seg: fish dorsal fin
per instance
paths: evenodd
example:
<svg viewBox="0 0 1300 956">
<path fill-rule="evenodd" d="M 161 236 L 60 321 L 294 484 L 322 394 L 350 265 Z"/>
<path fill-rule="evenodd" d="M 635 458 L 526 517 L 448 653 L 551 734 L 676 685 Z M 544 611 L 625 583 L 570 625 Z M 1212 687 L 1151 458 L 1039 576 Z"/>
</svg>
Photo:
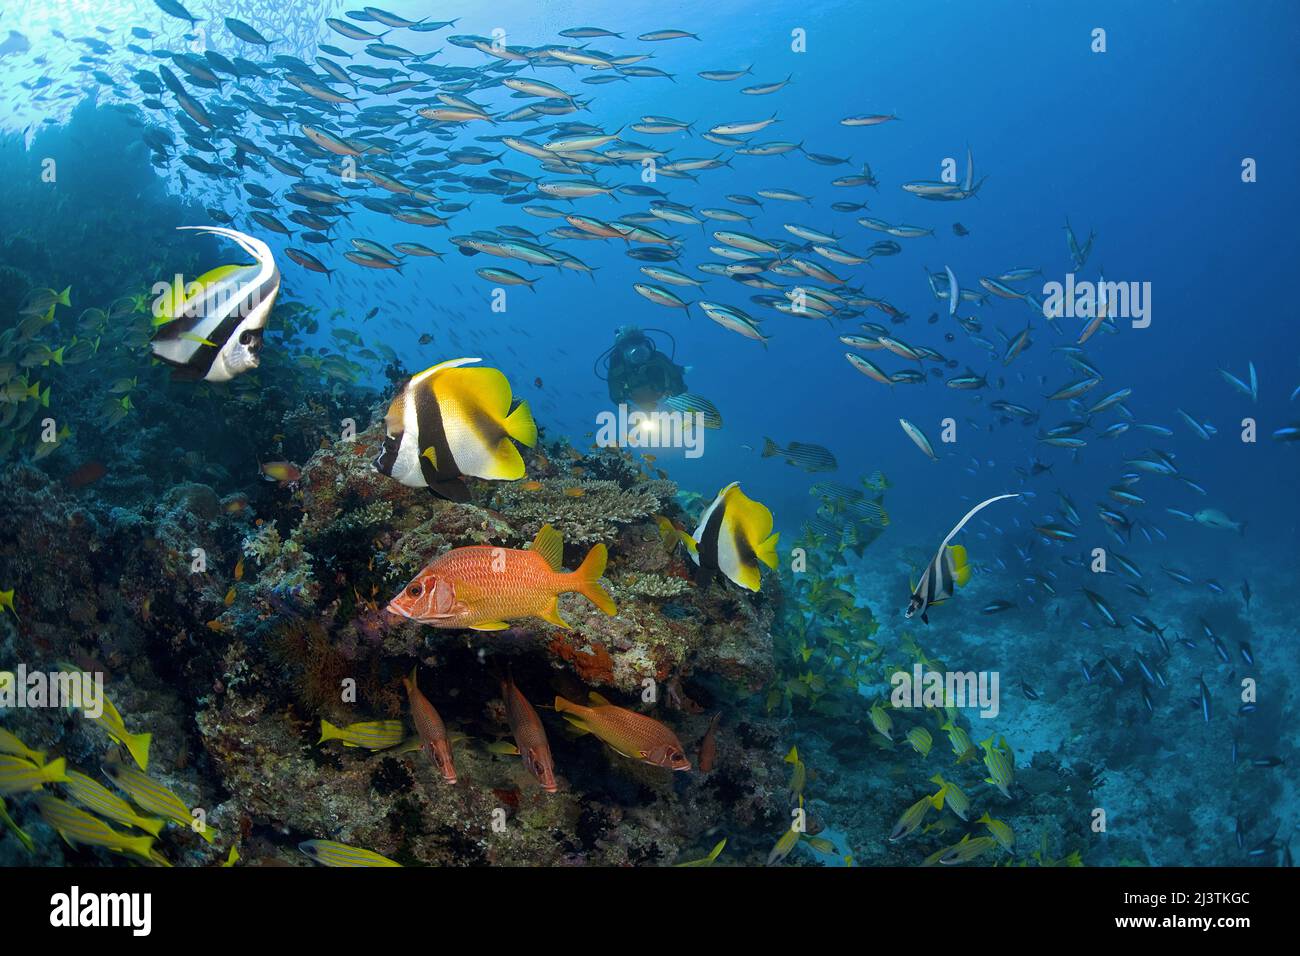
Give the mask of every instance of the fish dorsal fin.
<svg viewBox="0 0 1300 956">
<path fill-rule="evenodd" d="M 410 381 L 411 385 L 425 382 L 430 378 L 447 369 L 460 367 L 466 365 L 480 362 L 481 358 L 460 358 L 443 362 L 429 368 L 412 377 Z"/>
<path fill-rule="evenodd" d="M 530 547 L 532 551 L 539 554 L 546 562 L 552 571 L 562 570 L 563 539 L 561 534 L 550 524 L 546 524 L 539 530 Z"/>
<path fill-rule="evenodd" d="M 589 704 L 592 706 L 612 706 L 608 700 L 596 691 L 589 691 Z"/>
</svg>

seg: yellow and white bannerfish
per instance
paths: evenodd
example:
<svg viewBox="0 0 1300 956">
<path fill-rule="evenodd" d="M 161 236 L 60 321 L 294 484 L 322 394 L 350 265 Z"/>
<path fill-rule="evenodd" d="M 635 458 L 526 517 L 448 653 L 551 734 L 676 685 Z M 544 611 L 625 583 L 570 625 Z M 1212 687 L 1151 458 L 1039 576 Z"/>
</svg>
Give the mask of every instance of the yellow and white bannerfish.
<svg viewBox="0 0 1300 956">
<path fill-rule="evenodd" d="M 182 226 L 177 228 L 218 235 L 233 240 L 256 260 L 253 264 L 224 265 L 212 270 L 185 286 L 178 281 L 155 303 L 155 322 L 160 326 L 150 347 L 157 358 L 175 367 L 177 376 L 223 383 L 259 365 L 264 332 L 280 287 L 280 274 L 270 248 L 261 240 L 229 228 L 210 226 Z"/>
<path fill-rule="evenodd" d="M 761 579 L 760 562 L 774 569 L 777 561 L 776 546 L 779 535 L 773 532 L 773 515 L 767 507 L 745 495 L 736 481 L 722 489 L 704 513 L 694 534 L 678 533 L 699 569 L 697 583 L 706 587 L 715 571 L 720 571 L 734 583 L 751 591 L 759 591 Z"/>
<path fill-rule="evenodd" d="M 460 479 L 467 476 L 493 480 L 514 480 L 525 476 L 524 460 L 513 441 L 532 448 L 537 442 L 537 428 L 526 401 L 513 408 L 511 386 L 502 372 L 493 368 L 464 368 L 480 358 L 460 358 L 438 364 L 411 378 L 390 404 L 386 417 L 386 439 L 374 465 L 377 470 L 410 487 L 427 487 L 440 496 L 460 503 L 469 500 L 468 489 Z"/>
</svg>

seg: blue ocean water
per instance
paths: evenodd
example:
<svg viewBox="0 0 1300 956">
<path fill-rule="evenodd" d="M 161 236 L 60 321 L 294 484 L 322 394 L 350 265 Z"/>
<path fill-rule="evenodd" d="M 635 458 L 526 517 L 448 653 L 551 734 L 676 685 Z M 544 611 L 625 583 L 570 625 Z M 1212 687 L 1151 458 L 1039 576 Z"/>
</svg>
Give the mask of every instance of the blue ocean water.
<svg viewBox="0 0 1300 956">
<path fill-rule="evenodd" d="M 271 233 L 248 217 L 246 181 L 284 197 L 296 180 L 267 167 L 239 170 L 231 133 L 264 143 L 297 130 L 248 116 L 212 136 L 225 179 L 177 163 L 186 135 L 171 93 L 157 110 L 132 75 L 173 62 L 147 50 L 213 50 L 265 62 L 272 53 L 234 40 L 219 21 L 229 15 L 299 44 L 286 52 L 310 62 L 324 43 L 358 51 L 353 63 L 392 66 L 322 25 L 344 5 L 189 4 L 203 31 L 143 0 L 112 5 L 23 3 L 0 17 L 0 37 L 17 30 L 0 82 L 0 123 L 10 155 L 38 156 L 76 109 L 132 106 L 179 141 L 154 168 L 165 194 L 223 214 L 269 243 L 283 274 L 282 298 L 316 308 L 322 323 L 298 341 L 350 355 L 330 328 L 354 329 L 361 347 L 392 349 L 409 373 L 464 354 L 501 369 L 549 436 L 586 448 L 611 400 L 592 367 L 626 324 L 667 331 L 690 391 L 711 400 L 724 419 L 697 459 L 679 448 L 654 448 L 655 466 L 706 503 L 731 481 L 773 512 L 783 575 L 843 576 L 879 625 L 871 637 L 893 653 L 910 638 L 951 667 L 1002 671 L 1002 716 L 970 731 L 976 745 L 990 734 L 1011 739 L 1025 768 L 1037 753 L 1109 767 L 1117 827 L 1142 826 L 1123 850 L 1083 849 L 1084 861 L 1217 864 L 1275 859 L 1297 823 L 1294 641 L 1300 355 L 1292 277 L 1300 196 L 1294 186 L 1300 17 L 1293 4 L 924 2 L 500 3 L 389 3 L 392 14 L 458 21 L 428 34 L 397 27 L 387 39 L 441 66 L 479 71 L 490 58 L 447 37 L 503 33 L 507 48 L 567 42 L 610 53 L 653 52 L 642 64 L 673 74 L 583 86 L 597 71 L 563 63 L 534 73 L 588 101 L 572 120 L 681 157 L 721 157 L 725 166 L 649 183 L 689 210 L 736 208 L 726 195 L 784 188 L 808 201 L 764 200 L 749 223 L 654 224 L 678 239 L 676 268 L 706 282 L 677 294 L 739 308 L 760 321 L 765 344 L 723 328 L 694 303 L 687 314 L 651 303 L 632 288 L 647 280 L 621 240 L 555 240 L 591 273 L 460 254 L 449 238 L 516 225 L 540 234 L 565 222 L 537 218 L 489 193 L 433 190 L 467 206 L 444 229 L 413 226 L 355 205 L 326 245 Z M 751 298 L 766 292 L 695 268 L 720 259 L 714 230 L 736 230 L 791 246 L 783 254 L 814 257 L 786 223 L 831 234 L 856 254 L 889 237 L 858 224 L 862 216 L 934 230 L 857 266 L 818 259 L 843 285 L 767 272 L 781 290 L 803 283 L 889 302 L 907 317 L 842 302 L 830 319 L 784 315 Z M 857 489 L 875 471 L 885 475 L 888 527 L 862 554 L 791 574 L 792 547 L 822 504 L 812 485 L 825 479 Z M 1050 282 L 1111 280 L 1149 288 L 1149 326 L 1114 316 L 1080 347 L 1081 319 L 1047 320 L 1038 307 L 984 291 L 978 282 L 1019 268 L 1037 272 L 1009 284 L 1041 301 Z M 913 584 L 946 533 L 975 503 L 1005 492 L 1021 496 L 983 511 L 963 534 L 973 580 L 921 622 L 903 618 Z M 860 353 L 892 373 L 919 366 L 924 383 L 879 384 L 852 367 L 839 336 L 861 333 L 864 321 L 953 362 L 909 362 L 883 349 Z M 480 176 L 498 165 L 542 177 L 537 161 L 490 140 L 557 117 L 515 124 L 456 123 L 432 146 L 483 146 L 501 161 L 454 172 Z M 404 258 L 400 271 L 366 269 L 343 258 L 353 235 L 378 243 L 425 242 L 443 258 Z M 702 138 L 715 125 L 774 117 L 778 121 L 745 139 L 799 144 L 782 156 L 750 156 Z M 647 198 L 624 194 L 534 202 L 606 221 L 647 210 Z M 824 446 L 838 462 L 834 472 L 811 472 L 762 453 L 766 439 Z M 972 162 L 978 191 L 959 201 L 927 201 L 900 187 L 954 170 L 959 186 Z M 954 318 L 926 276 L 947 271 L 982 298 L 961 303 Z M 537 283 L 507 289 L 501 312 L 481 268 L 510 267 Z M 1137 655 L 1167 661 L 1154 705 L 1142 705 Z M 1074 402 L 1047 397 L 1083 374 L 1070 355 L 1086 358 L 1102 380 Z M 583 172 L 602 184 L 643 184 L 640 166 L 593 164 Z M 1196 770 L 1174 801 L 1154 794 L 1162 763 Z M 1094 548 L 1120 552 L 1141 570 L 1091 577 Z M 463 93 L 499 113 L 527 102 L 486 84 Z M 691 125 L 667 136 L 624 129 L 648 115 L 674 117 Z M 792 739 L 823 737 L 829 716 L 792 712 Z M 1081 418 L 1080 449 L 1043 443 L 1047 428 Z M 1252 847 L 1274 830 L 1277 842 L 1253 858 L 1232 837 L 1247 804 Z M 267 102 L 295 102 L 284 83 L 227 84 Z M 1189 704 L 1201 677 L 1214 688 L 1217 725 Z M 305 248 L 334 271 L 328 279 L 291 263 L 285 249 Z M 1124 627 L 1106 628 L 1080 588 L 1104 594 Z M 592 23 L 624 36 L 563 42 L 559 30 Z M 1101 658 L 1121 665 L 1117 687 L 1081 679 Z M 382 362 L 364 364 L 355 384 L 390 393 Z M 1157 448 L 1188 482 L 1132 464 Z M 1258 681 L 1259 708 L 1240 712 L 1242 678 Z M 914 422 L 935 446 L 931 461 L 899 426 Z M 634 38 L 670 26 L 697 36 L 648 43 Z M 1084 263 L 1071 261 L 1066 223 L 1081 244 L 1095 235 Z M 1118 389 L 1132 389 L 1118 406 L 1090 414 L 1089 405 Z M 867 165 L 878 186 L 833 187 Z M 372 134 L 415 142 L 421 121 Z M 1028 328 L 1032 345 L 1007 361 L 1007 340 Z M 945 384 L 968 369 L 987 385 L 966 391 Z M 1097 514 L 1102 507 L 1132 522 L 1118 537 Z M 998 400 L 1033 410 L 1031 423 L 989 407 Z M 1198 836 L 1170 842 L 1185 813 L 1196 819 Z M 230 91 L 190 87 L 200 101 L 231 103 Z M 749 69 L 739 80 L 710 82 L 699 71 Z M 769 95 L 742 95 L 740 87 L 790 79 Z M 1168 655 L 1131 615 L 1159 624 Z M 166 241 L 153 251 L 162 279 L 170 276 Z M 846 126 L 843 118 L 889 114 L 879 125 Z M 932 770 L 949 755 L 936 729 Z M 873 777 L 867 757 L 840 772 Z M 890 822 L 911 799 L 875 809 Z M 808 160 L 808 152 L 847 159 L 833 167 Z M 863 710 L 883 689 L 864 680 Z M 980 613 L 995 599 L 1016 605 L 1003 613 Z M 1062 493 L 1079 509 L 1077 523 L 1063 514 Z M 866 203 L 858 212 L 833 211 L 832 202 Z M 1065 543 L 1034 529 L 1066 527 Z M 1223 661 L 1202 623 L 1226 643 Z M 826 816 L 850 812 L 836 794 Z M 1221 371 L 1257 388 L 1245 395 Z M 302 158 L 282 140 L 267 149 Z M 1122 739 L 1147 741 L 1120 756 Z M 1250 766 L 1274 755 L 1281 767 Z"/>
</svg>

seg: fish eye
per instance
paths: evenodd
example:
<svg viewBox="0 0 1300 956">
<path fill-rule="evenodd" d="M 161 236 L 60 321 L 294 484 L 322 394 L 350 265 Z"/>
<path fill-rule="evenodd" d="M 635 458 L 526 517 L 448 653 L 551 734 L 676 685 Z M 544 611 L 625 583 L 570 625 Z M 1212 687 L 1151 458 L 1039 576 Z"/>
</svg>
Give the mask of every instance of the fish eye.
<svg viewBox="0 0 1300 956">
<path fill-rule="evenodd" d="M 417 598 L 421 595 L 423 588 L 418 584 L 412 584 L 407 590 L 407 592 L 410 597 Z"/>
</svg>

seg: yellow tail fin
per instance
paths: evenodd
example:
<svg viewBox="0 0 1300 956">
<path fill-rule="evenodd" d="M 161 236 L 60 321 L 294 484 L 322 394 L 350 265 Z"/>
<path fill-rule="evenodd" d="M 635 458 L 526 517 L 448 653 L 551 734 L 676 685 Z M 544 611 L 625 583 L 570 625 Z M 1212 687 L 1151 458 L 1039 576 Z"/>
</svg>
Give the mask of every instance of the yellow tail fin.
<svg viewBox="0 0 1300 956">
<path fill-rule="evenodd" d="M 537 427 L 527 402 L 520 402 L 518 406 L 507 416 L 504 422 L 505 430 L 510 437 L 529 447 L 533 447 L 537 443 L 538 434 Z"/>
<path fill-rule="evenodd" d="M 600 578 L 604 573 L 607 562 L 607 548 L 602 542 L 594 545 L 578 568 L 573 573 L 572 589 L 584 596 L 607 615 L 614 616 L 618 611 L 611 596 L 600 583 Z"/>
<path fill-rule="evenodd" d="M 141 770 L 147 770 L 151 740 L 151 733 L 142 733 L 140 734 L 126 734 L 121 742 L 125 745 L 133 758 Z"/>
</svg>

